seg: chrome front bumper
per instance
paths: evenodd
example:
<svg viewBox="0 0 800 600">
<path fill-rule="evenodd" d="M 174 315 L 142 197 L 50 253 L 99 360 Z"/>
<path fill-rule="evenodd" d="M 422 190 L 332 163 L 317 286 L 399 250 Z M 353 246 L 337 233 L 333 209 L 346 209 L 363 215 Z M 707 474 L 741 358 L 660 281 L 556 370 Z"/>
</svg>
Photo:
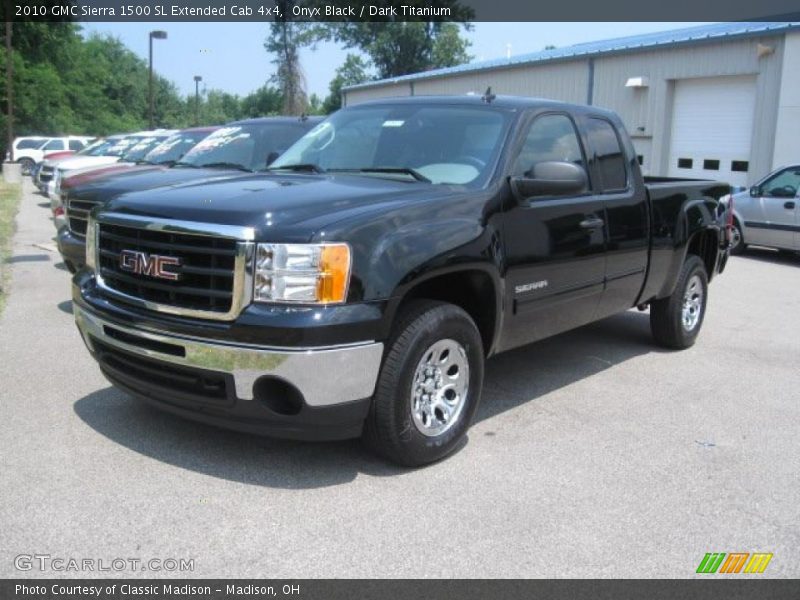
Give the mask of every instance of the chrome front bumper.
<svg viewBox="0 0 800 600">
<path fill-rule="evenodd" d="M 105 320 L 96 314 L 74 305 L 74 313 L 77 325 L 87 345 L 94 352 L 92 338 L 119 349 L 163 362 L 231 374 L 235 383 L 236 397 L 241 400 L 253 400 L 253 385 L 258 378 L 267 375 L 282 379 L 294 385 L 302 394 L 307 405 L 314 407 L 326 407 L 367 398 L 373 395 L 382 357 L 383 343 L 372 342 L 343 346 L 299 349 L 233 345 L 153 331 L 129 328 Z M 166 344 L 179 350 L 176 354 L 162 352 L 152 349 L 155 345 L 147 342 Z M 108 335 L 107 331 L 122 332 L 123 336 Z M 142 346 L 136 345 L 135 338 L 143 339 Z M 121 341 L 120 336 L 130 341 Z"/>
</svg>

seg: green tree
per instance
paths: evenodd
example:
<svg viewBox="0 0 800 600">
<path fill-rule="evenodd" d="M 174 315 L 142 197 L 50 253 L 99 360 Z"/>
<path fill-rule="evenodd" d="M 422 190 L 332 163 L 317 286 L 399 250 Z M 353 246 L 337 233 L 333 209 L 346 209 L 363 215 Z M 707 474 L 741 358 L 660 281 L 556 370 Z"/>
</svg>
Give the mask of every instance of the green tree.
<svg viewBox="0 0 800 600">
<path fill-rule="evenodd" d="M 283 96 L 279 88 L 266 84 L 241 99 L 241 114 L 242 118 L 249 118 L 266 116 L 280 114 L 283 103 Z"/>
<path fill-rule="evenodd" d="M 353 54 L 348 54 L 345 59 L 344 63 L 336 69 L 335 74 L 329 85 L 329 94 L 325 99 L 322 105 L 322 113 L 329 114 L 341 108 L 341 92 L 343 88 L 352 85 L 365 82 L 369 79 L 368 70 L 368 64 L 359 55 Z"/>
<path fill-rule="evenodd" d="M 208 91 L 205 95 L 204 101 L 201 106 L 201 122 L 206 124 L 215 125 L 222 124 L 242 118 L 240 100 L 238 96 L 222 91 L 213 89 Z"/>
<path fill-rule="evenodd" d="M 340 42 L 347 48 L 356 48 L 368 55 L 380 78 L 393 77 L 468 62 L 471 58 L 467 51 L 471 43 L 461 36 L 461 28 L 468 30 L 472 27 L 467 22 L 475 15 L 471 8 L 463 6 L 456 0 L 436 0 L 435 5 L 442 8 L 446 7 L 452 10 L 448 21 L 377 21 L 333 22 L 317 26 L 317 35 Z M 380 7 L 389 7 L 390 0 L 370 0 L 369 4 Z M 405 4 L 412 6 L 425 6 L 429 4 L 423 0 L 409 0 Z"/>
<path fill-rule="evenodd" d="M 306 92 L 306 83 L 300 60 L 300 50 L 305 47 L 314 45 L 324 34 L 325 30 L 313 23 L 292 21 L 286 18 L 291 12 L 291 0 L 275 0 L 284 18 L 273 21 L 270 25 L 270 31 L 264 44 L 265 49 L 274 56 L 272 63 L 277 69 L 271 80 L 280 89 L 283 100 L 282 113 L 290 115 L 299 115 L 306 112 L 308 100 Z"/>
</svg>

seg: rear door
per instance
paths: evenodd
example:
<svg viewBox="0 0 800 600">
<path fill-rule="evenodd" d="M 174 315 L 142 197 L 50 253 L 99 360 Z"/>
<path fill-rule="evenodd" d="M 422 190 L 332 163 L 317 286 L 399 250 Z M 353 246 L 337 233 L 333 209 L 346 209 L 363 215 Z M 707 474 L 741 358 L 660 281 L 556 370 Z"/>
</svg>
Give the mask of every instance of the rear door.
<svg viewBox="0 0 800 600">
<path fill-rule="evenodd" d="M 506 208 L 503 219 L 504 243 L 508 268 L 506 275 L 506 317 L 501 347 L 505 349 L 531 342 L 589 322 L 593 319 L 603 288 L 605 267 L 603 205 L 590 190 L 573 196 L 531 198 L 526 200 L 512 199 Z M 536 163 L 548 161 L 569 161 L 587 168 L 585 153 L 573 118 L 566 113 L 549 112 L 531 117 L 525 126 L 513 159 L 512 176 L 528 173 Z"/>
<path fill-rule="evenodd" d="M 604 206 L 604 219 L 606 223 L 606 287 L 595 318 L 601 318 L 621 311 L 631 307 L 638 297 L 645 279 L 648 257 L 648 204 L 646 191 L 640 181 L 635 175 L 637 167 L 633 163 L 635 154 L 631 145 L 625 143 L 628 137 L 621 127 L 602 116 L 591 115 L 583 118 L 582 123 L 588 149 L 590 168 L 599 198 Z"/>
</svg>

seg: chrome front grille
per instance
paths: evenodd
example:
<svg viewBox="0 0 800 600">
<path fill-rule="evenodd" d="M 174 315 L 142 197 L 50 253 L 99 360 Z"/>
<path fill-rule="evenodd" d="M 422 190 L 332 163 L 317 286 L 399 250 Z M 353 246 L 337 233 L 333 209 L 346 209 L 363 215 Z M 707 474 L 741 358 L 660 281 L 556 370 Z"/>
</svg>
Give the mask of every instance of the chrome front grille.
<svg viewBox="0 0 800 600">
<path fill-rule="evenodd" d="M 96 272 L 99 285 L 111 295 L 121 300 L 150 310 L 192 317 L 222 320 L 234 319 L 252 298 L 252 277 L 250 264 L 253 256 L 252 229 L 167 221 L 157 221 L 124 215 L 103 214 L 96 227 Z M 155 257 L 166 257 L 179 265 L 169 264 L 166 275 L 176 274 L 178 278 L 173 280 L 130 270 L 130 263 L 123 269 L 123 251 L 129 258 L 133 252 L 151 261 Z"/>
<path fill-rule="evenodd" d="M 90 200 L 70 198 L 66 192 L 61 192 L 61 198 L 62 204 L 66 212 L 68 226 L 71 233 L 77 237 L 81 238 L 85 238 L 87 228 L 88 216 L 92 208 L 101 203 L 99 200 Z"/>
</svg>

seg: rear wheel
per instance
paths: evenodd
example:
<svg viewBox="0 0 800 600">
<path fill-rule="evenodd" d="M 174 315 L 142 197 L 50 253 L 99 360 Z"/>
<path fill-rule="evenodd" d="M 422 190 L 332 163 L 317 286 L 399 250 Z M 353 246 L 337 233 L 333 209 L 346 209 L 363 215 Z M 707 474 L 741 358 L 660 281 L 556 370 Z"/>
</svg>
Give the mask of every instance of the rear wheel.
<svg viewBox="0 0 800 600">
<path fill-rule="evenodd" d="M 697 255 L 689 255 L 683 266 L 674 291 L 671 296 L 652 302 L 650 316 L 651 330 L 656 342 L 665 347 L 676 349 L 684 349 L 693 345 L 702 326 L 708 295 L 708 279 L 704 263 Z"/>
<path fill-rule="evenodd" d="M 468 314 L 457 306 L 433 301 L 413 301 L 403 312 L 388 346 L 368 417 L 365 424 L 364 440 L 370 448 L 387 459 L 405 466 L 421 466 L 443 458 L 455 450 L 468 429 L 479 402 L 483 378 L 483 345 L 478 329 Z"/>
<path fill-rule="evenodd" d="M 33 160 L 27 157 L 25 158 L 21 158 L 18 162 L 20 165 L 22 175 L 30 175 L 33 168 L 35 164 Z"/>
</svg>

